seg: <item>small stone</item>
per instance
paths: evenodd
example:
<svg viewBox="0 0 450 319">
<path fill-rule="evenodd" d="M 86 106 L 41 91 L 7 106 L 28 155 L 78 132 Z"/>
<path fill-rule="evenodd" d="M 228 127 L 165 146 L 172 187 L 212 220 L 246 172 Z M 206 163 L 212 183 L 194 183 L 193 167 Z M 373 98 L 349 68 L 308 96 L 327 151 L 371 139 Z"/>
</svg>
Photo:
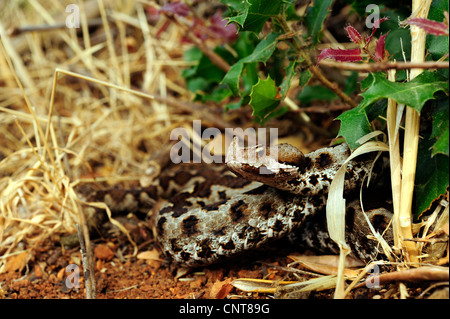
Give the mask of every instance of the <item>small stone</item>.
<svg viewBox="0 0 450 319">
<path fill-rule="evenodd" d="M 104 244 L 100 244 L 95 247 L 94 252 L 95 257 L 101 260 L 109 261 L 110 260 L 114 257 L 114 253 L 110 247 L 108 245 Z"/>
<path fill-rule="evenodd" d="M 34 267 L 35 277 L 38 278 L 43 278 L 44 274 L 42 269 L 39 264 L 36 264 Z"/>
</svg>

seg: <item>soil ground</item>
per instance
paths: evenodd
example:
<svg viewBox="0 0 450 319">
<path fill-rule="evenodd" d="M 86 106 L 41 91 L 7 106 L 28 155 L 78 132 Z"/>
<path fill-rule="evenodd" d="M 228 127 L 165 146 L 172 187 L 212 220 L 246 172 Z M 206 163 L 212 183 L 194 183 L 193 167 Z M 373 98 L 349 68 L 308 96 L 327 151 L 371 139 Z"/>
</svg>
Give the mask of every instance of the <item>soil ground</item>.
<svg viewBox="0 0 450 319">
<path fill-rule="evenodd" d="M 287 264 L 292 261 L 287 257 L 276 256 L 237 261 L 189 270 L 176 267 L 166 260 L 155 250 L 147 252 L 152 259 L 141 259 L 142 254 L 137 255 L 141 257 L 123 256 L 121 252 L 134 250 L 130 244 L 120 247 L 116 240 L 94 240 L 96 291 L 96 297 L 100 299 L 248 299 L 298 298 L 313 299 L 331 299 L 335 290 L 330 289 L 318 292 L 292 294 L 245 292 L 232 286 L 231 282 L 239 278 L 249 278 L 273 280 L 275 287 L 277 281 L 299 281 L 313 278 L 307 270 L 300 274 L 301 267 L 295 266 L 288 271 Z M 81 265 L 81 255 L 79 247 L 64 250 L 57 241 L 47 240 L 38 248 L 34 249 L 29 257 L 28 263 L 24 264 L 22 258 L 16 258 L 16 270 L 0 274 L 0 298 L 23 299 L 85 299 L 85 281 L 80 266 L 79 287 L 74 287 L 74 272 L 66 271 L 69 264 Z M 398 290 L 397 283 L 377 289 L 369 289 L 365 287 L 354 289 L 347 297 L 351 299 L 365 299 L 370 298 L 381 299 L 394 297 Z M 409 297 L 419 296 L 427 286 L 408 287 Z"/>
</svg>

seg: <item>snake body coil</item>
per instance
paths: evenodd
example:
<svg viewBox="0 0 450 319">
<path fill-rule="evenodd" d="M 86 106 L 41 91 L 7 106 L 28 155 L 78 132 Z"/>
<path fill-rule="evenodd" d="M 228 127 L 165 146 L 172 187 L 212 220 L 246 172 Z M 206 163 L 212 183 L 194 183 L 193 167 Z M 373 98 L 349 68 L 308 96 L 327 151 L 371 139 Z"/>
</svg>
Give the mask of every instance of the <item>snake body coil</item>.
<svg viewBox="0 0 450 319">
<path fill-rule="evenodd" d="M 190 267 L 211 264 L 264 245 L 280 238 L 299 228 L 308 217 L 323 209 L 330 184 L 337 171 L 350 154 L 349 147 L 345 144 L 321 149 L 303 156 L 298 150 L 281 145 L 278 149 L 278 157 L 281 161 L 274 161 L 265 154 L 260 155 L 254 164 L 245 161 L 245 157 L 249 155 L 249 150 L 237 146 L 236 141 L 230 148 L 235 152 L 227 157 L 227 167 L 241 177 L 224 170 L 217 173 L 203 172 L 198 175 L 201 179 L 191 179 L 183 190 L 169 200 L 156 216 L 156 224 L 158 239 L 166 255 L 176 262 Z M 372 160 L 349 161 L 347 168 L 345 190 L 350 191 L 360 188 L 364 175 L 368 173 Z"/>
</svg>

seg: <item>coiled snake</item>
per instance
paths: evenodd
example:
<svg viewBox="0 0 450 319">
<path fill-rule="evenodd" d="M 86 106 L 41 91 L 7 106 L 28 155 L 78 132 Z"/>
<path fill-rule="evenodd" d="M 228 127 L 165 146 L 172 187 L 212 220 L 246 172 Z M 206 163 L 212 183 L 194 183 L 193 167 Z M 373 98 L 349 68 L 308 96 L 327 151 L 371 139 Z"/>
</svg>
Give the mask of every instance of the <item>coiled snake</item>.
<svg viewBox="0 0 450 319">
<path fill-rule="evenodd" d="M 234 139 L 227 157 L 227 168 L 223 165 L 216 169 L 212 169 L 208 166 L 192 171 L 181 165 L 172 174 L 162 175 L 155 184 L 139 192 L 135 191 L 128 199 L 104 192 L 105 202 L 110 206 L 117 205 L 118 200 L 132 203 L 134 198 L 151 208 L 158 197 L 165 197 L 169 199 L 154 216 L 157 238 L 166 256 L 177 263 L 190 267 L 212 264 L 262 246 L 295 232 L 302 241 L 320 249 L 324 247 L 333 249 L 333 245 L 327 237 L 323 214 L 329 186 L 336 172 L 351 153 L 346 144 L 321 149 L 304 155 L 294 147 L 287 144 L 278 145 L 265 151 L 258 148 L 240 148 Z M 367 239 L 366 235 L 371 235 L 364 219 L 360 217 L 359 205 L 354 203 L 347 213 L 350 217 L 349 241 L 356 256 L 366 260 L 372 258 L 376 252 L 376 243 Z M 373 161 L 372 157 L 359 160 L 353 160 L 348 163 L 345 184 L 346 193 L 358 190 Z M 387 210 L 378 210 L 374 215 L 384 226 L 389 222 L 390 214 Z M 352 224 L 362 224 L 357 228 Z"/>
</svg>

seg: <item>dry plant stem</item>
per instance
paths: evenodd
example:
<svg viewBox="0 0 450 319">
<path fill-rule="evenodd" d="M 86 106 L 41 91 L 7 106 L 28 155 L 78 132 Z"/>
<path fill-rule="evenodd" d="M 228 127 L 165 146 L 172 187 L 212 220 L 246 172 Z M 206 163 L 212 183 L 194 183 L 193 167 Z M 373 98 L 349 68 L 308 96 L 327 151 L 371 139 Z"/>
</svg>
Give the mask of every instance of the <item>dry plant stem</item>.
<svg viewBox="0 0 450 319">
<path fill-rule="evenodd" d="M 118 62 L 116 52 L 114 46 L 114 41 L 112 37 L 112 33 L 110 30 L 109 24 L 103 0 L 99 0 L 98 2 L 101 18 L 103 22 L 103 27 L 105 31 L 106 39 L 107 46 L 111 60 L 113 69 L 113 74 L 114 74 L 118 84 L 123 85 L 122 74 L 121 69 Z"/>
<path fill-rule="evenodd" d="M 55 74 L 60 73 L 61 73 L 88 81 L 116 89 L 142 97 L 148 99 L 153 100 L 154 96 L 150 94 L 131 89 L 113 84 L 112 83 L 100 80 L 87 76 L 86 76 L 66 70 L 58 68 L 55 69 Z"/>
<path fill-rule="evenodd" d="M 95 83 L 120 90 L 129 93 L 148 99 L 153 100 L 171 105 L 185 111 L 192 112 L 202 112 L 203 116 L 207 113 L 206 119 L 211 121 L 219 128 L 225 128 L 229 126 L 228 122 L 223 121 L 212 114 L 208 113 L 208 109 L 204 106 L 199 104 L 193 103 L 183 102 L 176 99 L 162 97 L 156 94 L 149 94 L 142 91 L 138 89 L 131 89 L 93 78 L 76 73 L 70 71 L 57 68 L 55 71 L 54 82 L 54 87 L 56 84 L 57 74 L 61 73 Z M 54 101 L 53 94 L 51 98 L 50 109 L 50 114 L 52 114 L 52 112 Z M 48 122 L 51 120 L 51 116 L 49 116 Z"/>
<path fill-rule="evenodd" d="M 32 88 L 36 87 L 33 79 L 28 72 L 22 60 L 20 53 L 16 49 L 11 38 L 8 36 L 6 31 L 0 20 L 0 34 L 1 50 L 4 57 L 17 83 L 19 78 L 21 83 L 20 88 L 22 88 L 22 85 L 28 88 Z M 11 67 L 14 65 L 14 68 Z M 29 107 L 29 104 L 26 105 Z M 32 114 L 32 112 L 29 113 Z"/>
<path fill-rule="evenodd" d="M 400 212 L 397 219 L 400 233 L 400 240 L 413 237 L 412 230 L 412 203 L 414 187 L 415 173 L 417 161 L 418 142 L 419 138 L 418 130 L 420 121 L 420 117 L 416 110 L 410 107 L 408 107 L 406 111 L 405 135 L 404 142 L 402 179 L 401 186 L 401 193 Z M 417 262 L 417 255 L 416 244 L 412 242 L 402 241 L 400 245 L 406 249 L 407 257 L 408 261 Z"/>
<path fill-rule="evenodd" d="M 188 32 L 187 35 L 189 39 L 190 40 L 211 60 L 214 64 L 227 73 L 230 69 L 230 65 L 221 57 L 209 48 L 193 34 L 190 32 Z"/>
<path fill-rule="evenodd" d="M 399 248 L 399 223 L 398 218 L 400 211 L 401 181 L 401 169 L 400 146 L 399 134 L 397 125 L 397 121 L 400 121 L 397 109 L 397 105 L 396 101 L 392 99 L 388 99 L 387 116 L 387 127 L 389 142 L 390 169 L 391 177 L 391 183 L 393 202 L 393 206 L 394 216 L 393 220 L 394 246 Z M 395 82 L 395 70 L 388 70 L 388 80 Z"/>
<path fill-rule="evenodd" d="M 84 217 L 84 213 L 80 210 L 80 220 L 82 223 L 82 230 L 79 225 L 77 225 L 78 239 L 79 237 L 81 256 L 82 254 L 82 260 L 84 273 L 86 292 L 86 299 L 96 299 L 96 286 L 94 272 L 92 253 L 89 236 L 89 232 L 86 225 L 86 221 Z"/>
<path fill-rule="evenodd" d="M 89 27 L 86 13 L 85 9 L 85 5 L 83 1 L 80 1 L 80 8 L 81 16 L 80 14 L 81 22 L 81 26 L 84 46 L 86 50 L 90 50 L 91 48 L 91 44 L 89 30 L 88 26 Z M 90 67 L 90 69 L 94 69 L 92 66 L 93 64 L 91 55 L 87 55 L 85 58 L 86 62 Z M 102 24 L 103 23 L 101 18 L 100 20 Z"/>
<path fill-rule="evenodd" d="M 395 62 L 373 63 L 360 64 L 360 63 L 337 62 L 333 61 L 321 61 L 319 65 L 345 70 L 349 70 L 363 72 L 377 72 L 381 71 L 395 69 L 393 70 L 414 69 L 448 69 L 450 65 L 449 62 L 438 62 L 434 61 L 414 62 L 416 63 L 408 62 Z"/>
<path fill-rule="evenodd" d="M 46 139 L 44 137 L 44 133 L 40 125 L 38 125 L 38 118 L 31 105 L 31 103 L 28 97 L 25 93 L 25 91 L 21 81 L 19 79 L 12 63 L 10 59 L 2 42 L 1 43 L 1 51 L 5 58 L 17 84 L 22 92 L 27 108 L 28 113 L 32 115 L 34 123 L 36 123 L 36 127 L 40 137 L 43 141 L 45 147 L 46 153 L 48 155 L 53 167 L 56 167 L 54 159 L 51 151 Z M 41 159 L 44 161 L 46 158 Z"/>
<path fill-rule="evenodd" d="M 419 136 L 420 115 L 416 110 L 411 107 L 407 107 L 406 114 L 404 145 L 401 193 L 400 212 L 398 219 L 400 234 L 400 238 L 412 238 L 412 204 L 417 157 Z M 425 49 L 426 31 L 411 24 L 411 63 L 423 62 L 425 57 Z M 412 6 L 413 16 L 420 18 L 427 18 L 431 2 L 431 0 L 421 1 L 423 0 L 412 0 Z M 418 255 L 417 246 L 414 242 L 407 241 L 403 241 L 401 247 L 406 250 L 406 256 L 409 261 L 414 262 L 418 262 L 417 255 Z M 422 69 L 412 69 L 410 73 L 410 81 L 423 71 Z"/>
<path fill-rule="evenodd" d="M 213 51 L 203 42 L 199 39 L 192 33 L 190 28 L 184 23 L 183 23 L 181 19 L 176 16 L 172 14 L 166 14 L 167 18 L 176 23 L 180 27 L 182 28 L 189 40 L 193 42 L 211 61 L 213 63 L 221 69 L 227 73 L 230 69 L 230 65 L 221 57 Z"/>
<path fill-rule="evenodd" d="M 180 110 L 192 113 L 200 113 L 202 118 L 203 119 L 210 122 L 214 124 L 214 126 L 220 129 L 224 129 L 230 126 L 230 124 L 222 119 L 222 118 L 215 115 L 209 110 L 207 106 L 198 103 L 188 102 L 173 98 L 169 97 L 163 97 L 157 94 L 153 94 L 154 100 L 165 104 L 170 105 Z"/>
<path fill-rule="evenodd" d="M 55 30 L 60 29 L 66 29 L 67 27 L 66 22 L 58 22 L 60 23 L 49 24 L 35 25 L 25 26 L 13 29 L 10 33 L 10 36 L 15 36 L 19 35 L 23 33 L 32 32 L 43 32 Z M 102 25 L 102 20 L 100 19 L 92 19 L 87 22 L 87 26 L 89 27 L 93 27 Z"/>
<path fill-rule="evenodd" d="M 330 81 L 325 77 L 318 67 L 313 65 L 309 65 L 309 69 L 313 74 L 323 85 L 327 87 L 335 93 L 343 102 L 348 104 L 352 106 L 353 107 L 357 107 L 358 104 L 354 101 L 346 94 L 341 90 L 339 88 L 337 84 Z"/>
</svg>

